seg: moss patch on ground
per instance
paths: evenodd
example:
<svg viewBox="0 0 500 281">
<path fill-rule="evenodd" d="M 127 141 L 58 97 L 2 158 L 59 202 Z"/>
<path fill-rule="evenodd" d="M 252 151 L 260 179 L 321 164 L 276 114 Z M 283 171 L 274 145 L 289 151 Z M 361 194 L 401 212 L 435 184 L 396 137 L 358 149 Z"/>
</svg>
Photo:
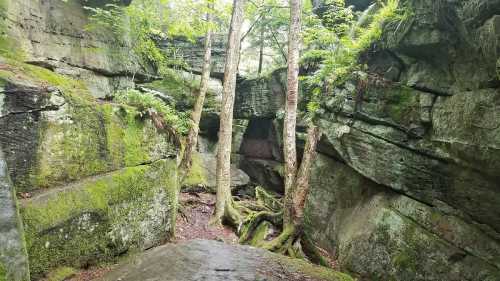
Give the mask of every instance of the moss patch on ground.
<svg viewBox="0 0 500 281">
<path fill-rule="evenodd" d="M 175 160 L 161 160 L 150 165 L 127 168 L 103 177 L 82 182 L 77 185 L 48 194 L 43 194 L 23 205 L 21 212 L 25 225 L 27 245 L 32 275 L 38 277 L 58 266 L 84 267 L 95 263 L 112 259 L 117 255 L 132 249 L 139 249 L 161 243 L 173 231 L 176 213 L 177 195 L 177 173 Z"/>
<path fill-rule="evenodd" d="M 300 259 L 295 259 L 284 256 L 280 256 L 276 255 L 278 258 L 283 260 L 283 264 L 290 264 L 293 271 L 300 272 L 306 275 L 315 279 L 329 281 L 354 281 L 356 280 L 346 274 L 333 270 L 329 268 L 314 265 L 304 260 Z"/>
<path fill-rule="evenodd" d="M 75 275 L 76 274 L 76 270 L 70 267 L 60 267 L 48 274 L 47 279 L 47 281 L 63 281 Z"/>
</svg>

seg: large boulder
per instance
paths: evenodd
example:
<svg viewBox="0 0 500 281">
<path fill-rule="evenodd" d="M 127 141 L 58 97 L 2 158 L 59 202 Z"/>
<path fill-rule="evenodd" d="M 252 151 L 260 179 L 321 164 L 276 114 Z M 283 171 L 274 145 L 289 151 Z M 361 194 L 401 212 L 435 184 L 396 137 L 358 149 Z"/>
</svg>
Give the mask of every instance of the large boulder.
<svg viewBox="0 0 500 281">
<path fill-rule="evenodd" d="M 332 158 L 320 155 L 314 165 L 310 183 L 312 188 L 308 199 L 306 213 L 306 224 L 307 232 L 319 245 L 336 254 L 339 262 L 344 268 L 358 273 L 364 278 L 380 280 L 497 280 L 500 275 L 499 265 L 500 247 L 496 240 L 472 224 L 456 216 L 442 212 L 437 208 L 391 190 L 364 177 L 350 167 Z"/>
<path fill-rule="evenodd" d="M 497 26 L 495 13 L 500 7 L 500 1 L 400 1 L 401 11 L 408 11 L 403 19 L 388 23 L 384 28 L 382 38 L 362 59 L 372 73 L 367 90 L 361 95 L 357 92 L 355 79 L 335 90 L 326 103 L 325 111 L 319 122 L 325 134 L 319 149 L 337 160 L 319 158 L 314 169 L 308 206 L 309 233 L 338 257 L 340 265 L 369 278 L 388 280 L 498 280 L 500 275 L 499 255 L 500 243 L 500 178 L 498 172 L 500 166 L 499 81 L 496 69 L 499 55 L 498 43 L 500 36 Z"/>
<path fill-rule="evenodd" d="M 83 180 L 58 188 L 54 188 L 38 194 L 32 198 L 22 201 L 21 213 L 25 227 L 26 241 L 30 262 L 30 269 L 33 277 L 37 278 L 54 268 L 65 266 L 80 268 L 106 261 L 111 261 L 117 256 L 129 250 L 145 250 L 162 243 L 172 236 L 175 223 L 177 196 L 177 161 L 173 159 L 157 161 L 153 164 L 126 168 L 104 175 Z"/>
<path fill-rule="evenodd" d="M 217 188 L 216 181 L 216 155 L 209 153 L 194 153 L 192 167 L 183 184 L 186 188 L 201 187 L 208 189 L 208 191 L 215 193 Z M 236 189 L 246 187 L 250 183 L 250 179 L 248 175 L 234 164 L 232 164 L 230 169 L 231 179 L 231 188 Z"/>
<path fill-rule="evenodd" d="M 283 280 L 292 281 L 306 280 L 315 281 L 349 281 L 353 280 L 350 276 L 327 268 L 314 265 L 302 260 L 294 259 L 249 246 L 235 245 L 230 245 L 215 241 L 201 240 L 193 240 L 184 243 L 164 245 L 141 255 L 130 261 L 120 265 L 98 280 L 103 281 L 110 281 L 121 280 L 126 281 L 145 280 L 184 281 L 207 280 L 260 280 L 279 281 Z"/>
<path fill-rule="evenodd" d="M 29 281 L 29 271 L 28 262 L 23 235 L 23 229 L 17 207 L 14 187 L 10 179 L 7 167 L 7 163 L 1 148 L 0 150 L 0 280 L 25 281 Z"/>
<path fill-rule="evenodd" d="M 91 31 L 87 28 L 89 21 L 89 13 L 83 7 L 94 3 L 86 1 L 71 1 L 51 0 L 47 1 L 25 0 L 4 0 L 0 5 L 0 22 L 2 53 L 9 53 L 8 55 L 82 80 L 94 96 L 101 97 L 112 94 L 118 88 L 133 87 L 132 76 L 139 80 L 147 80 L 151 76 L 139 66 L 138 62 L 129 55 L 131 51 L 129 40 L 126 36 L 115 35 L 109 30 L 100 29 Z M 100 6 L 104 1 L 98 1 Z"/>
<path fill-rule="evenodd" d="M 21 275 L 24 270 L 22 260 L 18 258 L 23 254 L 22 248 L 16 249 L 15 237 L 22 240 L 25 236 L 32 278 L 39 278 L 55 267 L 64 266 L 83 267 L 113 258 L 129 250 L 141 250 L 160 244 L 173 234 L 176 211 L 177 193 L 177 160 L 178 148 L 170 136 L 159 131 L 150 119 L 141 115 L 137 109 L 128 106 L 96 101 L 87 88 L 80 82 L 39 67 L 1 58 L 0 89 L 0 146 L 6 156 L 1 158 L 3 171 L 8 167 L 13 187 L 2 186 L 2 194 L 12 195 L 2 200 L 2 208 L 9 208 L 1 215 L 10 216 L 8 220 L 1 219 L 0 224 L 10 227 L 10 234 L 1 238 L 9 239 L 11 250 L 5 253 L 0 249 L 1 263 L 18 260 L 13 270 Z M 15 227 L 15 201 L 14 188 L 21 199 L 20 212 L 26 233 Z"/>
</svg>

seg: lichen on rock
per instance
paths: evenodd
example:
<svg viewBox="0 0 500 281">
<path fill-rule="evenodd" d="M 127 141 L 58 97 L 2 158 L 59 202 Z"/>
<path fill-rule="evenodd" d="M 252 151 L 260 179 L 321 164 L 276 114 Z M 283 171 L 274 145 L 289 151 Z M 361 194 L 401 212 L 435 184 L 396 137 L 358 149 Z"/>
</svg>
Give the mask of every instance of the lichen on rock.
<svg viewBox="0 0 500 281">
<path fill-rule="evenodd" d="M 178 189 L 175 160 L 160 160 L 152 164 L 128 168 L 95 178 L 91 178 L 56 190 L 50 190 L 24 202 L 21 211 L 26 230 L 28 252 L 32 263 L 31 271 L 34 276 L 39 276 L 52 268 L 63 265 L 80 267 L 112 259 L 117 255 L 130 250 L 141 250 L 159 244 L 173 234 Z"/>
</svg>

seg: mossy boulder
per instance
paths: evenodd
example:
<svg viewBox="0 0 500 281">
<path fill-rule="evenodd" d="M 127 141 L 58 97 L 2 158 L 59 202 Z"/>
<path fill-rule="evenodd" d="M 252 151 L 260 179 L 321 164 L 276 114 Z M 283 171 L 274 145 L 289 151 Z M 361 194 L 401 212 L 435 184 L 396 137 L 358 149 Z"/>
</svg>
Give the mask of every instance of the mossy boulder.
<svg viewBox="0 0 500 281">
<path fill-rule="evenodd" d="M 31 273 L 36 278 L 56 267 L 63 266 L 80 267 L 111 260 L 115 256 L 130 250 L 142 250 L 159 244 L 173 234 L 175 221 L 178 188 L 177 184 L 176 159 L 160 160 L 151 164 L 127 168 L 94 178 L 84 180 L 74 184 L 42 193 L 31 199 L 24 201 L 21 208 L 21 213 L 25 226 L 27 245 L 31 266 Z"/>
<path fill-rule="evenodd" d="M 311 190 L 306 207 L 306 233 L 323 248 L 334 254 L 342 269 L 357 273 L 363 278 L 376 280 L 497 280 L 500 273 L 500 245 L 480 228 L 455 215 L 442 213 L 438 208 L 430 206 L 406 196 L 392 191 L 381 185 L 367 179 L 348 166 L 331 158 L 320 155 L 315 163 L 311 177 Z"/>
<path fill-rule="evenodd" d="M 118 1 L 60 1 L 54 0 L 48 1 L 26 0 L 2 0 L 0 7 L 0 53 L 15 58 L 45 67 L 76 78 L 80 78 L 94 96 L 101 97 L 109 95 L 119 88 L 133 87 L 133 76 L 137 80 L 147 80 L 150 75 L 143 69 L 148 67 L 141 66 L 136 57 L 130 55 L 133 51 L 127 35 L 114 33 L 103 25 L 96 28 L 88 28 L 90 23 L 88 10 L 83 7 L 99 2 L 101 6 L 107 2 L 115 3 Z"/>
<path fill-rule="evenodd" d="M 3 129 L 0 134 L 5 140 L 2 144 L 8 160 L 12 178 L 18 192 L 27 192 L 61 185 L 73 181 L 126 167 L 130 167 L 153 162 L 160 159 L 176 155 L 178 148 L 154 126 L 151 120 L 141 117 L 138 111 L 132 107 L 114 104 L 96 102 L 82 83 L 39 67 L 24 64 L 5 59 L 6 70 L 0 70 L 0 80 L 4 81 L 4 92 L 1 96 L 3 117 L 0 121 L 0 125 Z"/>
<path fill-rule="evenodd" d="M 140 115 L 134 107 L 96 101 L 83 83 L 40 67 L 25 64 L 10 59 L 0 58 L 1 103 L 0 114 L 0 137 L 7 164 L 17 192 L 34 197 L 23 201 L 21 211 L 25 229 L 32 278 L 38 278 L 53 268 L 60 266 L 78 267 L 109 260 L 128 251 L 145 249 L 161 243 L 173 233 L 175 219 L 178 187 L 176 166 L 178 149 L 172 140 L 153 125 L 152 121 Z"/>
<path fill-rule="evenodd" d="M 207 188 L 208 191 L 215 193 L 216 191 L 216 156 L 209 153 L 194 153 L 193 156 L 192 168 L 183 183 L 183 187 L 202 187 Z M 235 165 L 231 165 L 231 188 L 238 188 L 243 187 L 249 184 L 250 180 L 249 176 Z"/>
<path fill-rule="evenodd" d="M 14 188 L 9 176 L 6 161 L 2 149 L 0 149 L 0 281 L 28 281 L 29 277 L 28 260 L 24 240 L 23 228 L 17 208 L 15 192 Z"/>
</svg>

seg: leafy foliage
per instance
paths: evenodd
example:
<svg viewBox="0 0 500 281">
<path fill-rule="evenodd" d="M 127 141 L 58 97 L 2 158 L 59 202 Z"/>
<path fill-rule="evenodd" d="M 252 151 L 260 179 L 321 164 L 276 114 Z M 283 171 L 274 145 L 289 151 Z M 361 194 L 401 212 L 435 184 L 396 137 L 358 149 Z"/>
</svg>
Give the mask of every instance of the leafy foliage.
<svg viewBox="0 0 500 281">
<path fill-rule="evenodd" d="M 344 6 L 344 0 L 329 0 L 331 9 L 323 12 L 323 19 L 311 14 L 307 22 L 305 41 L 307 49 L 302 58 L 302 64 L 316 70 L 312 75 L 302 77 L 308 89 L 312 93 L 308 107 L 309 113 L 313 115 L 320 109 L 321 93 L 329 90 L 342 84 L 351 76 L 361 72 L 364 67 L 358 63 L 359 55 L 370 47 L 372 43 L 380 39 L 384 25 L 391 21 L 399 21 L 404 19 L 398 12 L 399 0 L 378 1 L 379 8 L 373 16 L 369 24 L 365 27 L 355 25 L 352 9 Z M 355 28 L 354 33 L 350 32 L 349 25 Z"/>
<path fill-rule="evenodd" d="M 189 116 L 186 112 L 182 113 L 178 112 L 174 109 L 166 104 L 160 99 L 149 93 L 142 93 L 136 90 L 130 89 L 118 92 L 115 96 L 115 101 L 134 107 L 138 109 L 142 117 L 146 116 L 150 116 L 156 123 L 160 123 L 159 127 L 167 126 L 174 129 L 177 133 L 185 135 L 188 131 L 190 126 L 190 120 Z"/>
<path fill-rule="evenodd" d="M 167 54 L 159 47 L 158 42 L 176 37 L 183 37 L 193 41 L 197 38 L 203 36 L 208 29 L 217 29 L 218 25 L 206 23 L 204 15 L 209 12 L 217 15 L 221 22 L 225 21 L 226 11 L 225 5 L 217 4 L 213 10 L 206 5 L 207 1 L 218 2 L 213 0 L 202 1 L 192 0 L 179 1 L 167 0 L 134 0 L 127 8 L 116 4 L 106 4 L 101 7 L 84 7 L 90 12 L 90 23 L 87 28 L 98 31 L 102 30 L 104 34 L 112 33 L 118 43 L 127 45 L 132 51 L 129 55 L 139 62 L 144 70 L 152 66 L 157 73 L 163 76 L 168 73 L 168 66 L 184 64 L 173 52 Z"/>
</svg>

